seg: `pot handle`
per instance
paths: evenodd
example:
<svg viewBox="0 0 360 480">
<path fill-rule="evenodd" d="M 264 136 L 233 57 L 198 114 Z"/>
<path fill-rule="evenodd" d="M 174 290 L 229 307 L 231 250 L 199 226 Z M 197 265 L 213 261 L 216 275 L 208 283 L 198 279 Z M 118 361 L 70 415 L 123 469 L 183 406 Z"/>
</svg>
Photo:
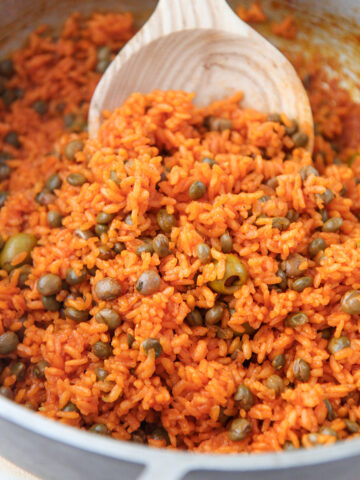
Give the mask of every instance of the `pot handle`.
<svg viewBox="0 0 360 480">
<path fill-rule="evenodd" d="M 146 466 L 140 475 L 136 480 L 182 480 L 185 475 L 189 472 L 190 466 L 186 465 L 182 465 L 175 461 L 171 462 L 161 462 L 163 463 L 155 462 L 151 463 Z"/>
</svg>

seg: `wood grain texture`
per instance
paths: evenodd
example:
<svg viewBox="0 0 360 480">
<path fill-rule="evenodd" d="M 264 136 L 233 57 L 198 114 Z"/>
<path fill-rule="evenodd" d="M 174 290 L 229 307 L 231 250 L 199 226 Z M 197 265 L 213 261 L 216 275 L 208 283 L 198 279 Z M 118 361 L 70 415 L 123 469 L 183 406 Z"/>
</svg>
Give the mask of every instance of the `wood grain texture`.
<svg viewBox="0 0 360 480">
<path fill-rule="evenodd" d="M 244 92 L 243 105 L 265 112 L 280 112 L 298 120 L 300 126 L 310 137 L 308 148 L 312 151 L 313 141 L 313 124 L 311 111 L 308 99 L 302 84 L 292 66 L 283 55 L 266 40 L 236 16 L 224 0 L 160 0 L 151 18 L 132 40 L 120 51 L 103 76 L 96 89 L 91 102 L 89 116 L 89 132 L 92 137 L 96 135 L 102 120 L 102 111 L 117 108 L 133 92 L 147 93 L 155 89 L 170 90 L 184 90 L 196 93 L 195 103 L 201 106 L 222 98 L 240 90 Z"/>
</svg>

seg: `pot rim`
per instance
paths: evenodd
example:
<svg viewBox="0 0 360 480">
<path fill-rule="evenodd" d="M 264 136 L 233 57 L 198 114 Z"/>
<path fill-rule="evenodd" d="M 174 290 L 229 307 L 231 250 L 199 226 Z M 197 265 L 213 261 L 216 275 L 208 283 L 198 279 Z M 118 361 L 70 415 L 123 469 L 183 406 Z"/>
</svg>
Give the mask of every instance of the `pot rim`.
<svg viewBox="0 0 360 480">
<path fill-rule="evenodd" d="M 196 453 L 154 448 L 92 434 L 74 427 L 61 424 L 49 418 L 43 417 L 3 397 L 0 397 L 0 417 L 23 428 L 50 439 L 75 448 L 120 460 L 127 461 L 148 466 L 156 464 L 169 465 L 173 468 L 178 467 L 183 472 L 199 469 L 206 470 L 235 471 L 254 471 L 277 470 L 323 464 L 345 459 L 360 454 L 360 438 L 347 441 L 341 441 L 334 444 L 313 449 L 301 449 L 291 452 L 279 452 L 243 454 L 222 454 Z"/>
</svg>

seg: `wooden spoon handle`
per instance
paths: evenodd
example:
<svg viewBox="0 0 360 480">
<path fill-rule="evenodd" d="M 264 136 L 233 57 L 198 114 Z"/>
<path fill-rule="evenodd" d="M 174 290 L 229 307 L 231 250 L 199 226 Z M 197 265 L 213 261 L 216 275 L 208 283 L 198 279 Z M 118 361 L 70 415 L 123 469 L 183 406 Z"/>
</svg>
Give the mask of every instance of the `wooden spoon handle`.
<svg viewBox="0 0 360 480">
<path fill-rule="evenodd" d="M 155 22 L 162 35 L 177 31 L 196 28 L 215 29 L 225 29 L 228 31 L 233 31 L 240 35 L 246 36 L 254 32 L 244 22 L 240 20 L 230 7 L 226 0 L 159 0 L 158 4 L 150 20 L 152 32 L 154 35 L 154 26 L 153 22 Z"/>
</svg>

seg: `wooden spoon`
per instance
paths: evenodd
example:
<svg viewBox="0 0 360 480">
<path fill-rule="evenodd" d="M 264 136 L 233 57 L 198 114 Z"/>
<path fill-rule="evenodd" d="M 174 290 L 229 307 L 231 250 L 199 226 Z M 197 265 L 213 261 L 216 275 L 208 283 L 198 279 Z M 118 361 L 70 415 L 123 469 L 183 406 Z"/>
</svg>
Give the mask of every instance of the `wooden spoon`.
<svg viewBox="0 0 360 480">
<path fill-rule="evenodd" d="M 159 0 L 157 7 L 148 21 L 117 55 L 102 77 L 95 91 L 90 105 L 89 118 L 89 135 L 95 137 L 102 121 L 102 112 L 119 107 L 132 92 L 148 93 L 155 89 L 168 90 L 183 90 L 196 93 L 195 104 L 203 106 L 241 90 L 245 94 L 241 105 L 268 113 L 284 113 L 291 119 L 296 119 L 300 129 L 310 137 L 307 147 L 311 153 L 313 146 L 313 120 L 308 98 L 302 84 L 290 62 L 272 45 L 248 25 L 239 19 L 224 0 Z"/>
</svg>

